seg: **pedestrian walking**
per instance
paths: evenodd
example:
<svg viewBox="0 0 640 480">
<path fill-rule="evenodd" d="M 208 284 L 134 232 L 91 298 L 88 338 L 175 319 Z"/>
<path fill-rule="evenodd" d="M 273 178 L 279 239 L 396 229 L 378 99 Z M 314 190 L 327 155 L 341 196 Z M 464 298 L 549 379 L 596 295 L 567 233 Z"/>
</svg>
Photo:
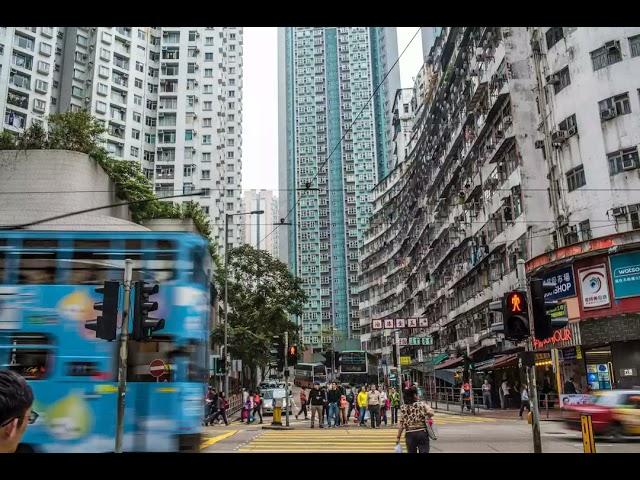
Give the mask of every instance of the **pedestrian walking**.
<svg viewBox="0 0 640 480">
<path fill-rule="evenodd" d="M 522 419 L 522 415 L 525 407 L 529 412 L 531 412 L 530 405 L 529 397 L 527 387 L 528 386 L 524 385 L 523 384 L 520 397 L 521 401 L 520 412 L 519 410 L 519 415 Z"/>
<path fill-rule="evenodd" d="M 408 453 L 429 453 L 430 444 L 426 426 L 427 422 L 431 423 L 434 412 L 426 403 L 418 400 L 418 394 L 417 389 L 415 386 L 405 390 L 405 404 L 400 408 L 401 417 L 396 442 L 397 446 L 400 443 L 402 432 L 406 430 L 405 439 L 406 447 Z"/>
<path fill-rule="evenodd" d="M 246 418 L 247 425 L 253 421 L 253 415 L 254 403 L 252 395 L 248 394 L 244 404 L 242 417 L 243 423 Z"/>
<path fill-rule="evenodd" d="M 260 419 L 259 425 L 263 423 L 262 410 L 262 405 L 263 401 L 258 392 L 256 390 L 253 397 L 254 402 L 254 406 L 253 411 L 252 413 L 255 420 L 255 414 L 257 413 Z"/>
<path fill-rule="evenodd" d="M 390 406 L 388 397 L 384 389 L 380 389 L 380 416 L 381 420 L 380 424 L 384 422 L 385 426 L 387 426 L 387 413 L 389 406 Z"/>
<path fill-rule="evenodd" d="M 367 399 L 369 411 L 371 418 L 371 428 L 380 428 L 380 393 L 378 390 L 376 385 L 373 385 Z"/>
<path fill-rule="evenodd" d="M 488 409 L 493 409 L 491 392 L 492 387 L 488 380 L 489 379 L 485 379 L 482 388 L 483 402 L 485 406 Z"/>
<path fill-rule="evenodd" d="M 314 428 L 315 419 L 318 415 L 319 428 L 323 428 L 323 408 L 326 402 L 326 396 L 323 390 L 321 390 L 319 382 L 314 382 L 314 387 L 309 393 L 309 402 L 311 409 L 311 428 Z"/>
<path fill-rule="evenodd" d="M 510 388 L 509 384 L 506 378 L 504 378 L 499 391 L 500 395 L 501 408 L 505 410 L 508 406 L 508 403 Z"/>
<path fill-rule="evenodd" d="M 211 420 L 214 424 L 219 421 L 220 417 L 222 417 L 222 421 L 224 421 L 225 425 L 229 425 L 226 413 L 229 405 L 227 400 L 225 397 L 224 392 L 220 392 L 217 398 L 217 410 L 213 416 Z"/>
<path fill-rule="evenodd" d="M 328 409 L 328 428 L 337 427 L 338 425 L 338 404 L 340 400 L 340 392 L 335 382 L 333 382 L 330 387 L 327 393 Z M 332 426 L 331 420 L 333 420 L 333 424 Z"/>
<path fill-rule="evenodd" d="M 357 401 L 358 410 L 359 412 L 360 426 L 365 426 L 365 415 L 367 410 L 368 404 L 368 394 L 364 387 L 361 387 L 359 394 L 358 392 Z"/>
<path fill-rule="evenodd" d="M 307 398 L 304 387 L 302 388 L 300 392 L 299 399 L 300 397 L 300 409 L 296 415 L 296 419 L 298 419 L 298 417 L 302 412 L 304 415 L 305 420 L 307 420 Z"/>
<path fill-rule="evenodd" d="M 564 384 L 564 393 L 567 394 L 577 394 L 577 391 L 574 382 L 573 378 L 569 378 Z"/>
<path fill-rule="evenodd" d="M 355 409 L 357 413 L 356 397 L 355 399 L 356 396 L 354 392 L 354 389 L 350 384 L 346 394 L 346 399 L 348 404 L 347 421 L 348 422 L 350 418 L 351 414 L 354 409 Z"/>
<path fill-rule="evenodd" d="M 216 398 L 215 389 L 210 386 L 209 385 L 207 393 L 205 397 L 205 407 L 204 424 L 206 427 L 209 423 L 209 420 L 215 412 Z"/>
<path fill-rule="evenodd" d="M 394 426 L 398 421 L 398 411 L 400 407 L 400 394 L 393 386 L 390 390 L 389 398 L 390 402 L 391 416 L 391 422 Z"/>
<path fill-rule="evenodd" d="M 19 444 L 28 426 L 36 421 L 39 415 L 32 408 L 34 398 L 32 389 L 22 376 L 10 370 L 1 370 L 0 375 L 0 453 L 13 453 L 30 450 L 24 445 Z"/>
</svg>

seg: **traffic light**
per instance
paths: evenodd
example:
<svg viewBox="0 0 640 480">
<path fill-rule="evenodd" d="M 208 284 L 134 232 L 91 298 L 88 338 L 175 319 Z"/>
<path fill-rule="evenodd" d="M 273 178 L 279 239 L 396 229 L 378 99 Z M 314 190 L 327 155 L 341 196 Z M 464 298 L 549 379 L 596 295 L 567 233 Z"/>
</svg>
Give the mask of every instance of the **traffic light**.
<svg viewBox="0 0 640 480">
<path fill-rule="evenodd" d="M 545 293 L 554 291 L 555 285 L 544 283 L 543 279 L 537 278 L 533 278 L 530 282 L 531 293 L 532 297 L 532 309 L 534 320 L 534 334 L 535 338 L 541 341 L 552 336 L 554 330 L 564 327 L 568 322 L 567 317 L 559 318 L 553 318 L 548 312 L 549 309 L 554 307 L 559 303 L 555 300 L 545 300 Z"/>
<path fill-rule="evenodd" d="M 512 291 L 505 294 L 503 301 L 503 321 L 505 338 L 511 340 L 517 341 L 522 340 L 530 335 L 529 328 L 529 323 L 527 301 L 525 292 L 519 291 Z"/>
<path fill-rule="evenodd" d="M 284 342 L 282 336 L 273 336 L 270 350 L 270 354 L 271 360 L 276 362 L 278 371 L 284 369 Z"/>
<path fill-rule="evenodd" d="M 159 284 L 147 284 L 142 281 L 135 281 L 134 286 L 133 326 L 132 336 L 133 340 L 140 341 L 146 340 L 150 338 L 154 331 L 163 329 L 165 325 L 164 319 L 153 318 L 148 316 L 149 313 L 158 309 L 158 303 L 154 301 L 150 301 L 149 297 L 158 293 L 159 289 Z"/>
<path fill-rule="evenodd" d="M 103 287 L 96 288 L 95 291 L 103 296 L 103 301 L 94 304 L 94 309 L 103 313 L 103 315 L 99 316 L 95 319 L 85 322 L 85 328 L 96 332 L 96 337 L 102 339 L 109 341 L 115 340 L 117 327 L 118 304 L 119 288 L 120 285 L 118 281 L 105 281 Z"/>
<path fill-rule="evenodd" d="M 288 348 L 287 358 L 287 362 L 288 366 L 296 366 L 298 358 L 298 347 L 295 345 L 290 345 Z"/>
</svg>

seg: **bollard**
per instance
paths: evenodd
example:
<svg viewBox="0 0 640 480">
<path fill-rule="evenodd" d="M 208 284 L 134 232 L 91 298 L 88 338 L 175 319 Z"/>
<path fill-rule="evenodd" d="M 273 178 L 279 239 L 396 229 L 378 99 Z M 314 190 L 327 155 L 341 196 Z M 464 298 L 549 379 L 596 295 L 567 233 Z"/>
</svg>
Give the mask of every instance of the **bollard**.
<svg viewBox="0 0 640 480">
<path fill-rule="evenodd" d="M 596 453 L 596 449 L 593 428 L 591 415 L 581 415 L 581 425 L 584 453 Z"/>
<path fill-rule="evenodd" d="M 281 406 L 274 406 L 272 425 L 282 426 L 282 422 L 281 419 L 282 415 Z"/>
</svg>

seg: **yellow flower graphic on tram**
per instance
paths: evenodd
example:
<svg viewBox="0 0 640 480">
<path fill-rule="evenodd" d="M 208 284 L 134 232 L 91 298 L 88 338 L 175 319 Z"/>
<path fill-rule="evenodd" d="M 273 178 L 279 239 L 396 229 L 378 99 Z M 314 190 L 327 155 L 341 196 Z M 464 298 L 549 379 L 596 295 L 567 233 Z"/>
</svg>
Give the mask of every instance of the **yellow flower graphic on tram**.
<svg viewBox="0 0 640 480">
<path fill-rule="evenodd" d="M 74 320 L 78 322 L 78 326 L 83 336 L 87 338 L 96 338 L 94 332 L 85 328 L 85 322 L 96 317 L 96 313 L 93 307 L 94 301 L 87 292 L 81 290 L 77 290 L 62 298 L 57 305 L 58 311 L 66 318 Z"/>
<path fill-rule="evenodd" d="M 89 407 L 86 402 L 82 399 L 81 394 L 72 392 L 68 395 L 51 406 L 46 413 L 46 420 L 47 426 L 53 436 L 60 439 L 67 440 L 74 440 L 85 436 L 90 432 L 92 420 L 92 415 Z"/>
</svg>

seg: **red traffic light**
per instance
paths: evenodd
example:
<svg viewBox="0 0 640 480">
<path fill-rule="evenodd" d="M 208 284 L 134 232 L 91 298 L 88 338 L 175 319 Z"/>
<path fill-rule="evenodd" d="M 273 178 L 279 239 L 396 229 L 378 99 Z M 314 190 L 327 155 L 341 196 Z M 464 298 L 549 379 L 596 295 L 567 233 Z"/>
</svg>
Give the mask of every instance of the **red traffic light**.
<svg viewBox="0 0 640 480">
<path fill-rule="evenodd" d="M 296 356 L 297 354 L 297 347 L 295 346 L 290 346 L 289 349 L 289 353 L 288 351 L 289 356 Z"/>
<path fill-rule="evenodd" d="M 526 296 L 521 292 L 515 291 L 509 293 L 507 297 L 507 308 L 510 313 L 514 314 L 518 314 L 527 313 L 526 308 Z"/>
</svg>

